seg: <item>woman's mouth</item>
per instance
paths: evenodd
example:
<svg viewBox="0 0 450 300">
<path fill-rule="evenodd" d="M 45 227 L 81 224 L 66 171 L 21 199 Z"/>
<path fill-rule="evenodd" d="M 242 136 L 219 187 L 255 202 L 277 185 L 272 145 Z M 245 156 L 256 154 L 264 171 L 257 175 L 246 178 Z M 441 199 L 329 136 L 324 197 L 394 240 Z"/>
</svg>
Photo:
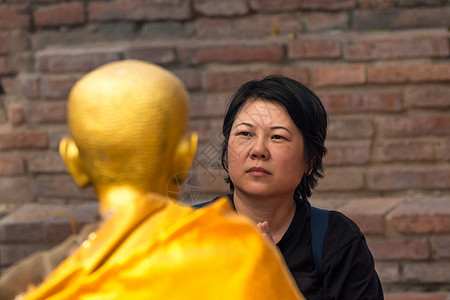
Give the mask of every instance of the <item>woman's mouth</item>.
<svg viewBox="0 0 450 300">
<path fill-rule="evenodd" d="M 271 173 L 263 168 L 259 167 L 253 167 L 248 170 L 247 169 L 247 173 L 252 174 L 250 175 L 258 177 L 270 175 Z"/>
</svg>

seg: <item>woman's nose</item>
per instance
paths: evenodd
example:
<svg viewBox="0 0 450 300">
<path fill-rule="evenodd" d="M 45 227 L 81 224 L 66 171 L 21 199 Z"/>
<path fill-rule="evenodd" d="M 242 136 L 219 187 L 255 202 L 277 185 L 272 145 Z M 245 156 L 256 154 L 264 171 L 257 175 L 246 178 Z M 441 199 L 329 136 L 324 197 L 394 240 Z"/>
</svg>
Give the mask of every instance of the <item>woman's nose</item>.
<svg viewBox="0 0 450 300">
<path fill-rule="evenodd" d="M 250 155 L 252 159 L 262 159 L 266 160 L 269 159 L 270 155 L 270 154 L 267 148 L 262 141 L 255 141 L 255 143 L 252 147 L 251 152 L 250 150 Z"/>
</svg>

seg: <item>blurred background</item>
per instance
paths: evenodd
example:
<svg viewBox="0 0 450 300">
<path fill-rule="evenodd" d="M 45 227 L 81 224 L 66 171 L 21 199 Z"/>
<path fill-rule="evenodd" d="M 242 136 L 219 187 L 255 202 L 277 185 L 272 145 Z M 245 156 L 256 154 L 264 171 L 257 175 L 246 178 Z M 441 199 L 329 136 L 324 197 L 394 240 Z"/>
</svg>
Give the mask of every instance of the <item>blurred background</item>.
<svg viewBox="0 0 450 300">
<path fill-rule="evenodd" d="M 91 1 L 87 0 L 0 0 L 0 271 L 33 252 L 51 247 L 82 226 L 96 219 L 97 206 L 92 188 L 80 190 L 66 171 L 57 151 L 59 140 L 69 132 L 66 123 L 66 100 L 72 84 L 88 71 L 108 62 L 125 59 L 138 59 L 155 63 L 168 68 L 181 78 L 191 94 L 191 112 L 190 129 L 199 133 L 200 143 L 194 166 L 183 186 L 183 203 L 190 204 L 203 202 L 228 192 L 220 162 L 221 146 L 221 123 L 230 96 L 244 82 L 271 74 L 283 74 L 304 83 L 319 95 L 329 114 L 325 178 L 320 181 L 311 201 L 316 206 L 341 211 L 356 221 L 368 239 L 388 299 L 449 299 L 450 273 L 450 1 L 446 0 L 141 0 Z"/>
</svg>

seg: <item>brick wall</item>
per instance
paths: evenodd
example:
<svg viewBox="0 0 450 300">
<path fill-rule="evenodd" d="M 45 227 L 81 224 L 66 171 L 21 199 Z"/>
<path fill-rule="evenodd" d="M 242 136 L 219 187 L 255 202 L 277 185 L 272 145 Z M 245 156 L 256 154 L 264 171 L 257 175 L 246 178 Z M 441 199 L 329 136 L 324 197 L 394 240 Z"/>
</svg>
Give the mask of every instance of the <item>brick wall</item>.
<svg viewBox="0 0 450 300">
<path fill-rule="evenodd" d="M 200 144 L 193 170 L 184 187 L 184 201 L 188 203 L 203 201 L 227 192 L 219 162 L 221 121 L 230 95 L 244 81 L 275 73 L 286 75 L 301 81 L 318 93 L 327 109 L 330 121 L 327 144 L 326 173 L 311 201 L 319 206 L 341 210 L 354 219 L 366 234 L 386 290 L 392 293 L 389 299 L 446 299 L 450 281 L 450 116 L 450 49 L 449 45 L 450 3 L 444 0 L 335 0 L 299 1 L 240 0 L 218 1 L 209 0 L 123 1 L 0 0 L 0 215 L 6 215 L 17 208 L 23 207 L 0 220 L 0 232 L 10 232 L 8 228 L 23 228 L 23 235 L 16 239 L 7 234 L 0 234 L 0 267 L 5 267 L 22 257 L 58 242 L 42 234 L 37 238 L 28 228 L 30 220 L 56 228 L 63 225 L 51 221 L 47 215 L 37 218 L 26 213 L 28 206 L 50 204 L 66 211 L 68 205 L 82 205 L 95 199 L 93 189 L 79 190 L 66 171 L 57 152 L 59 139 L 68 133 L 65 112 L 66 98 L 73 83 L 85 73 L 107 62 L 131 58 L 155 62 L 175 72 L 185 83 L 191 94 L 191 129 L 199 132 Z"/>
</svg>

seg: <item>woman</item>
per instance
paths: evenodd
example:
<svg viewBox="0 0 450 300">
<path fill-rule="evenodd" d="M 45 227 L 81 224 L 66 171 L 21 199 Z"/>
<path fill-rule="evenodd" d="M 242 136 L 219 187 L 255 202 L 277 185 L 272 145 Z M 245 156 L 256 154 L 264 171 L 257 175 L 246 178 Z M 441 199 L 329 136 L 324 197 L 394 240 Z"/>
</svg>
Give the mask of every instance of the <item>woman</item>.
<svg viewBox="0 0 450 300">
<path fill-rule="evenodd" d="M 297 81 L 281 76 L 269 76 L 262 80 L 247 82 L 235 93 L 231 101 L 223 123 L 224 141 L 222 155 L 222 165 L 229 174 L 227 180 L 233 193 L 229 196 L 237 212 L 248 216 L 276 243 L 299 287 L 307 299 L 383 299 L 382 287 L 374 267 L 374 262 L 363 235 L 355 223 L 340 213 L 332 210 L 328 214 L 328 226 L 324 235 L 319 263 L 315 263 L 311 244 L 312 232 L 316 229 L 311 227 L 311 207 L 308 201 L 312 190 L 322 176 L 322 159 L 326 152 L 324 141 L 326 136 L 327 118 L 325 110 L 318 97 L 311 91 Z"/>
</svg>

